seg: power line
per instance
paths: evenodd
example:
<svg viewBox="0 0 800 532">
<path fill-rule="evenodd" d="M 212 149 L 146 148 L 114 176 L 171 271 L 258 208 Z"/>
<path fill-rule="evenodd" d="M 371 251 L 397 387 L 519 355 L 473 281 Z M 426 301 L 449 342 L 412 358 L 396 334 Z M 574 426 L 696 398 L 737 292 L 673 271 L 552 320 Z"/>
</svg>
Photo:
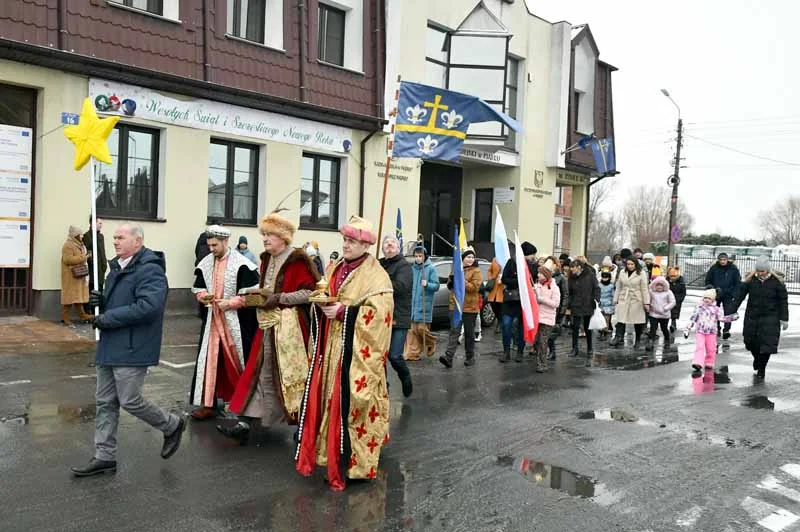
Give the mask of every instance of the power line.
<svg viewBox="0 0 800 532">
<path fill-rule="evenodd" d="M 790 166 L 800 166 L 800 163 L 790 162 L 785 161 L 762 156 L 754 154 L 726 146 L 692 135 L 686 134 L 686 136 L 721 149 L 723 149 L 744 155 L 758 159 L 764 160 Z"/>
</svg>

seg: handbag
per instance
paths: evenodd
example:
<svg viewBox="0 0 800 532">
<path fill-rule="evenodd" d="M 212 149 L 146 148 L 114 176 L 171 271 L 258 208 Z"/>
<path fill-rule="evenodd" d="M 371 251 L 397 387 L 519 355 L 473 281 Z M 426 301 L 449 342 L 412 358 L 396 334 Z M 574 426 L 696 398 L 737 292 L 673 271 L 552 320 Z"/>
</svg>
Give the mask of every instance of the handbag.
<svg viewBox="0 0 800 532">
<path fill-rule="evenodd" d="M 73 266 L 70 268 L 73 278 L 80 279 L 89 275 L 89 271 L 87 262 Z"/>
<path fill-rule="evenodd" d="M 509 302 L 520 301 L 520 296 L 518 288 L 510 288 L 506 287 L 503 292 L 504 302 Z"/>
<path fill-rule="evenodd" d="M 496 281 L 495 279 L 491 279 L 486 282 L 486 290 L 487 292 L 491 292 L 494 289 Z"/>
</svg>

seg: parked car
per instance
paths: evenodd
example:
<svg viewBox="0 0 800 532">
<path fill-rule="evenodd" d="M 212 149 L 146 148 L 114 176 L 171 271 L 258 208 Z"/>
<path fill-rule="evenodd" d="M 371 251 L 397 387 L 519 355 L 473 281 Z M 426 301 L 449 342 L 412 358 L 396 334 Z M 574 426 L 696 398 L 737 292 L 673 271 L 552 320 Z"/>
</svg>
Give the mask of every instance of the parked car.
<svg viewBox="0 0 800 532">
<path fill-rule="evenodd" d="M 446 285 L 449 277 L 452 272 L 452 257 L 440 256 L 432 256 L 430 259 L 439 277 L 440 285 L 438 292 L 434 295 L 433 318 L 434 324 L 446 323 L 449 319 L 449 298 L 450 292 Z M 486 295 L 488 292 L 486 289 L 489 268 L 491 263 L 487 260 L 478 258 L 477 262 L 483 277 L 483 281 L 481 289 L 481 309 L 480 314 L 482 326 L 492 326 L 497 318 L 494 314 L 490 305 L 486 304 Z M 409 262 L 413 262 L 413 257 L 406 257 Z"/>
</svg>

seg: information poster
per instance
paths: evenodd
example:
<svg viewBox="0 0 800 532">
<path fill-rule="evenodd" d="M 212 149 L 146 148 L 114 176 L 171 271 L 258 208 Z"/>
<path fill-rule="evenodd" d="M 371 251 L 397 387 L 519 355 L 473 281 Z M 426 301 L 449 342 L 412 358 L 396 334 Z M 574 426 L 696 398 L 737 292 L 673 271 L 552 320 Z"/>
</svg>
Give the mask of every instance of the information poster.
<svg viewBox="0 0 800 532">
<path fill-rule="evenodd" d="M 32 156 L 33 138 L 31 129 L 0 124 L 0 267 L 29 267 Z"/>
</svg>

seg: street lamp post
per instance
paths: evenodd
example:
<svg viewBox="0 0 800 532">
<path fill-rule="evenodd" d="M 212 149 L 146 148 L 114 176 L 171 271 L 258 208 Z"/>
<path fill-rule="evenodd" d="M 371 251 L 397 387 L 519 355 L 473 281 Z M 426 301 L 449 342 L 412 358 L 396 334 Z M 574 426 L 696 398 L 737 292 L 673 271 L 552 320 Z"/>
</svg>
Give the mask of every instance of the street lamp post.
<svg viewBox="0 0 800 532">
<path fill-rule="evenodd" d="M 661 89 L 661 91 L 675 106 L 678 111 L 676 150 L 673 175 L 669 178 L 668 183 L 672 185 L 672 191 L 667 244 L 668 242 L 667 256 L 668 264 L 671 266 L 675 264 L 673 254 L 673 237 L 678 235 L 673 234 L 676 230 L 676 223 L 678 204 L 678 191 L 680 182 L 679 173 L 681 162 L 680 156 L 682 144 L 682 121 L 680 108 L 672 98 L 666 89 Z"/>
</svg>

